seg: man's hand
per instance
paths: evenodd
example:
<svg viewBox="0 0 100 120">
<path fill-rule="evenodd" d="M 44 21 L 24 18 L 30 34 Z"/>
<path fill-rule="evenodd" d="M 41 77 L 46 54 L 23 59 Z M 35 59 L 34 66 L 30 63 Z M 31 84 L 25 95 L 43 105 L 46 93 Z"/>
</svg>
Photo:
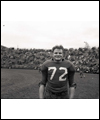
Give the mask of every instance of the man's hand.
<svg viewBox="0 0 100 120">
<path fill-rule="evenodd" d="M 39 98 L 42 99 L 44 98 L 44 87 L 45 89 L 44 85 L 40 85 L 39 90 Z"/>
<path fill-rule="evenodd" d="M 74 98 L 75 88 L 74 87 L 70 87 L 69 90 L 69 99 L 73 99 Z"/>
</svg>

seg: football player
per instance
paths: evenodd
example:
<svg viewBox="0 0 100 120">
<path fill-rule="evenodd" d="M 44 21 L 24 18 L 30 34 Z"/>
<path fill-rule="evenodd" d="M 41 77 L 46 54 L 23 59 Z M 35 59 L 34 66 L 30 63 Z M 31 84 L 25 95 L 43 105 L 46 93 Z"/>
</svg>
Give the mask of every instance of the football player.
<svg viewBox="0 0 100 120">
<path fill-rule="evenodd" d="M 83 77 L 85 78 L 85 74 L 84 76 L 83 71 L 84 71 L 82 67 L 80 65 L 79 73 L 80 71 L 80 78 L 84 78 Z"/>
<path fill-rule="evenodd" d="M 62 45 L 58 46 L 54 46 L 52 49 L 52 59 L 45 61 L 42 65 L 41 71 L 42 73 L 42 80 L 39 84 L 39 98 L 42 99 L 72 99 L 74 96 L 75 89 L 76 87 L 76 83 L 74 83 L 74 79 L 75 69 L 74 65 L 69 61 L 64 59 L 64 49 Z"/>
</svg>

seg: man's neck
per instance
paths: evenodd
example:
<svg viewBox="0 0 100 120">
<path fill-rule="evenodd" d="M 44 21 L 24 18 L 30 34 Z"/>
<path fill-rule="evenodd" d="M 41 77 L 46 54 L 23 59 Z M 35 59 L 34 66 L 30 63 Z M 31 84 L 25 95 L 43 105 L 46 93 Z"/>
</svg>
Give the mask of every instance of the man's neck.
<svg viewBox="0 0 100 120">
<path fill-rule="evenodd" d="M 60 59 L 62 60 L 54 60 L 54 62 L 59 63 L 60 63 L 64 60 Z"/>
</svg>

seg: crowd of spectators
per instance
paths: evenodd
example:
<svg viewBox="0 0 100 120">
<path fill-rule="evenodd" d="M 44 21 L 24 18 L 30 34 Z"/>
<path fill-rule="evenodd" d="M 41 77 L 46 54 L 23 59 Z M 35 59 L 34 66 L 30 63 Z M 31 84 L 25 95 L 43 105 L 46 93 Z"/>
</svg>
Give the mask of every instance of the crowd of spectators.
<svg viewBox="0 0 100 120">
<path fill-rule="evenodd" d="M 1 68 L 18 69 L 39 69 L 39 66 L 46 60 L 51 58 L 51 50 L 37 49 L 22 49 L 16 48 L 18 49 L 3 47 L 5 46 L 1 46 Z M 91 49 L 87 48 L 83 48 L 75 49 L 71 48 L 69 49 L 65 49 L 65 59 L 67 59 L 71 61 L 75 66 L 77 72 L 79 72 L 81 67 L 82 69 L 83 67 L 84 72 L 87 73 L 94 73 L 99 74 L 99 46 L 98 48 L 94 47 L 90 48 Z"/>
</svg>

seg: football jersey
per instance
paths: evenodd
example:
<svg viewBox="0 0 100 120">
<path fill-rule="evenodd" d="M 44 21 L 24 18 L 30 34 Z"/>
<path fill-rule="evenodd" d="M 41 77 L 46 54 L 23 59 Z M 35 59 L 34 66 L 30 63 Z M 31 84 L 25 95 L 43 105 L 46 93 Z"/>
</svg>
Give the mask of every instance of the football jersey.
<svg viewBox="0 0 100 120">
<path fill-rule="evenodd" d="M 46 85 L 46 89 L 52 92 L 58 92 L 67 91 L 68 89 L 68 82 L 70 87 L 73 83 L 74 81 L 75 66 L 74 68 L 74 66 L 70 61 L 63 59 L 63 61 L 61 62 L 56 62 L 52 60 L 54 59 L 50 59 L 43 63 L 41 70 L 42 72 L 42 81 L 39 83 L 42 84 Z"/>
</svg>

